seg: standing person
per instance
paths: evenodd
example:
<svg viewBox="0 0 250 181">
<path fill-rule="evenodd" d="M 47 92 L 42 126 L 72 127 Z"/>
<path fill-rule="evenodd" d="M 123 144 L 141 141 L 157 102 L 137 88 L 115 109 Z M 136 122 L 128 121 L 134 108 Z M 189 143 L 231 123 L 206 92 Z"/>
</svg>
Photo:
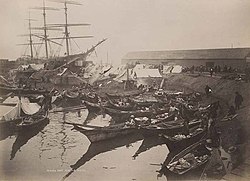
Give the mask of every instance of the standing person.
<svg viewBox="0 0 250 181">
<path fill-rule="evenodd" d="M 235 106 L 236 110 L 239 110 L 241 105 L 243 101 L 243 99 L 242 95 L 239 94 L 239 92 L 235 92 Z"/>
<path fill-rule="evenodd" d="M 210 74 L 211 78 L 214 72 L 214 69 L 212 68 L 210 68 Z"/>
<path fill-rule="evenodd" d="M 212 91 L 211 87 L 210 87 L 207 85 L 206 84 L 205 91 L 205 92 L 208 98 L 209 95 Z"/>
<path fill-rule="evenodd" d="M 236 113 L 235 107 L 234 106 L 230 106 L 229 110 L 228 111 L 228 116 L 235 115 Z"/>
</svg>

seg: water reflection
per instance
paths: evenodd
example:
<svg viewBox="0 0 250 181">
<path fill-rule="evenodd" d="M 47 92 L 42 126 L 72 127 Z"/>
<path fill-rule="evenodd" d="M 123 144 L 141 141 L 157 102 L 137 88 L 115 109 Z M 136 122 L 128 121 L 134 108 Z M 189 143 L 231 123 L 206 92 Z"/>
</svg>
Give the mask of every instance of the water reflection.
<svg viewBox="0 0 250 181">
<path fill-rule="evenodd" d="M 39 158 L 41 161 L 43 151 L 45 151 L 43 148 L 45 143 L 46 133 L 44 130 L 42 130 L 40 136 L 41 137 L 39 149 L 40 153 L 39 151 Z"/>
<path fill-rule="evenodd" d="M 64 163 L 68 163 L 64 161 L 64 157 L 66 150 L 67 140 L 67 136 L 65 126 L 65 124 L 61 124 L 61 129 L 60 131 L 56 133 L 56 135 L 61 134 L 62 136 L 62 137 L 59 141 L 60 145 L 62 149 L 62 151 L 60 155 L 61 163 L 61 167 Z"/>
<path fill-rule="evenodd" d="M 27 130 L 19 132 L 18 132 L 15 142 L 13 144 L 10 156 L 10 160 L 14 159 L 15 156 L 18 150 L 20 150 L 20 148 L 28 142 L 31 138 L 35 136 L 49 123 L 49 119 L 45 119 L 47 120 L 43 122 L 42 125 L 36 128 L 30 129 L 32 130 Z"/>
<path fill-rule="evenodd" d="M 70 166 L 71 167 L 71 171 L 64 176 L 62 180 L 64 180 L 68 177 L 76 170 L 82 166 L 96 156 L 102 153 L 103 153 L 114 150 L 115 149 L 119 147 L 126 146 L 127 148 L 129 147 L 131 143 L 133 143 L 142 139 L 142 136 L 137 134 L 132 134 L 134 135 L 131 135 L 124 137 L 112 139 L 99 142 L 91 143 L 86 152 L 76 163 Z"/>
<path fill-rule="evenodd" d="M 101 112 L 96 112 L 98 113 L 94 112 L 88 112 L 88 114 L 84 122 L 83 121 L 83 125 L 87 125 L 88 124 L 93 120 L 97 118 L 97 116 L 101 114 Z"/>
<path fill-rule="evenodd" d="M 143 141 L 140 146 L 136 152 L 133 156 L 133 159 L 137 159 L 135 158 L 137 157 L 142 153 L 147 151 L 154 147 L 158 146 L 159 145 L 165 144 L 165 139 L 164 141 L 161 137 L 155 136 L 151 137 L 144 137 Z"/>
<path fill-rule="evenodd" d="M 225 172 L 229 172 L 239 164 L 244 159 L 243 155 L 244 145 L 238 145 L 242 139 L 241 131 L 234 130 L 238 126 L 234 124 L 223 125 L 221 130 L 222 142 L 221 154 L 220 158 L 224 165 L 222 168 L 226 170 L 218 175 L 214 175 L 213 171 L 208 169 L 206 171 L 202 170 L 193 171 L 181 176 L 167 172 L 166 167 L 162 166 L 158 173 L 154 172 L 161 166 L 157 164 L 165 162 L 173 157 L 179 150 L 172 150 L 166 158 L 167 146 L 156 146 L 164 144 L 164 141 L 156 137 L 149 136 L 144 138 L 140 136 L 133 135 L 105 141 L 90 144 L 87 138 L 79 132 L 71 130 L 72 126 L 64 124 L 62 120 L 63 113 L 53 113 L 49 115 L 50 119 L 50 124 L 44 129 L 42 127 L 37 130 L 33 130 L 27 133 L 21 133 L 14 137 L 8 138 L 0 142 L 1 152 L 7 155 L 3 157 L 6 167 L 5 172 L 8 172 L 11 178 L 12 173 L 9 172 L 9 168 L 17 168 L 21 171 L 19 173 L 15 172 L 15 176 L 20 180 L 27 178 L 26 180 L 32 180 L 36 176 L 44 176 L 50 180 L 70 179 L 82 180 L 88 180 L 93 177 L 98 181 L 100 177 L 107 178 L 119 178 L 120 175 L 124 177 L 124 180 L 145 180 L 145 178 L 151 178 L 148 180 L 156 180 L 156 175 L 162 180 L 175 180 L 206 179 L 206 177 L 221 178 Z M 65 119 L 70 122 L 74 122 L 79 124 L 104 125 L 113 124 L 124 120 L 118 117 L 111 117 L 100 112 L 98 113 L 89 112 L 86 110 L 81 110 L 81 117 L 79 117 L 77 112 L 69 112 L 65 114 Z M 103 172 L 96 176 L 95 169 L 102 163 L 108 164 L 109 160 L 111 166 Z M 63 172 L 49 173 L 45 170 L 63 169 Z M 127 163 L 117 161 L 126 156 L 128 159 Z M 25 145 L 25 151 L 18 153 L 16 152 Z M 11 151 L 11 159 L 16 159 L 13 161 L 9 161 L 9 155 Z M 113 150 L 120 147 L 119 151 L 115 152 Z M 131 160 L 132 155 L 136 160 Z M 68 170 L 70 164 L 72 164 L 70 170 Z M 116 165 L 116 169 L 110 169 L 114 167 Z M 99 155 L 106 152 L 110 153 Z M 18 157 L 14 158 L 17 153 Z M 98 162 L 93 160 L 98 159 Z"/>
</svg>

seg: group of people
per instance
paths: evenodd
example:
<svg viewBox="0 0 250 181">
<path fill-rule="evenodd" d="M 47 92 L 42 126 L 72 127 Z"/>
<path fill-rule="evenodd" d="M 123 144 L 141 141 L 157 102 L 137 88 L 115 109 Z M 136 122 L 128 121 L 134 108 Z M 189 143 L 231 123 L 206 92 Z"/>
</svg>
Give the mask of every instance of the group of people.
<svg viewBox="0 0 250 181">
<path fill-rule="evenodd" d="M 221 65 L 211 66 L 213 67 L 209 66 L 203 66 L 205 65 L 195 66 L 193 65 L 192 67 L 188 68 L 184 68 L 183 71 L 184 72 L 190 71 L 191 73 L 198 72 L 202 73 L 205 72 L 209 72 L 212 77 L 213 73 L 229 73 L 238 72 L 241 70 L 237 69 L 236 69 L 230 66 L 225 65 L 224 67 L 220 66 Z"/>
</svg>

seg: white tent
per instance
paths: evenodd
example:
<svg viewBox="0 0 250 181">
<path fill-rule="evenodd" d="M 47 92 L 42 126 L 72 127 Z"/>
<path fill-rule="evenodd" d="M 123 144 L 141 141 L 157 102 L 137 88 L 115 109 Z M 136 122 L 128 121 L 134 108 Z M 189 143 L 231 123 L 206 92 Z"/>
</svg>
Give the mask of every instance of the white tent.
<svg viewBox="0 0 250 181">
<path fill-rule="evenodd" d="M 182 71 L 182 66 L 180 65 L 175 65 L 172 70 L 172 73 L 181 73 Z"/>
<path fill-rule="evenodd" d="M 131 81 L 132 80 L 136 78 L 134 73 L 133 69 L 128 69 L 128 71 L 129 75 L 127 77 L 127 69 L 124 69 L 126 70 L 122 70 L 124 71 L 113 80 L 115 80 L 119 82 L 121 82 L 125 80 L 127 80 L 128 77 Z"/>
<path fill-rule="evenodd" d="M 138 69 L 134 71 L 134 76 L 135 74 L 136 78 L 153 77 L 162 77 L 158 69 Z"/>
<path fill-rule="evenodd" d="M 163 74 L 169 74 L 171 71 L 173 67 L 169 65 L 164 65 L 163 68 Z"/>
<path fill-rule="evenodd" d="M 180 65 L 164 65 L 163 68 L 163 74 L 176 73 L 181 73 L 182 71 L 182 66 Z"/>
</svg>

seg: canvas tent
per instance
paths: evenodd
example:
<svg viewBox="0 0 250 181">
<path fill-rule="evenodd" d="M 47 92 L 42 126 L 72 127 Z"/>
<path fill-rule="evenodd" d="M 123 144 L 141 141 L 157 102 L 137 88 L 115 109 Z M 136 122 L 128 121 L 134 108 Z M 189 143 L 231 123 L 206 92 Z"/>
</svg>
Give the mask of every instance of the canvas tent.
<svg viewBox="0 0 250 181">
<path fill-rule="evenodd" d="M 162 77 L 158 69 L 138 69 L 134 71 L 134 74 L 136 78 L 140 78 L 153 77 Z"/>
<path fill-rule="evenodd" d="M 182 71 L 182 66 L 180 65 L 164 65 L 163 68 L 163 74 L 176 73 L 181 73 Z"/>
</svg>

